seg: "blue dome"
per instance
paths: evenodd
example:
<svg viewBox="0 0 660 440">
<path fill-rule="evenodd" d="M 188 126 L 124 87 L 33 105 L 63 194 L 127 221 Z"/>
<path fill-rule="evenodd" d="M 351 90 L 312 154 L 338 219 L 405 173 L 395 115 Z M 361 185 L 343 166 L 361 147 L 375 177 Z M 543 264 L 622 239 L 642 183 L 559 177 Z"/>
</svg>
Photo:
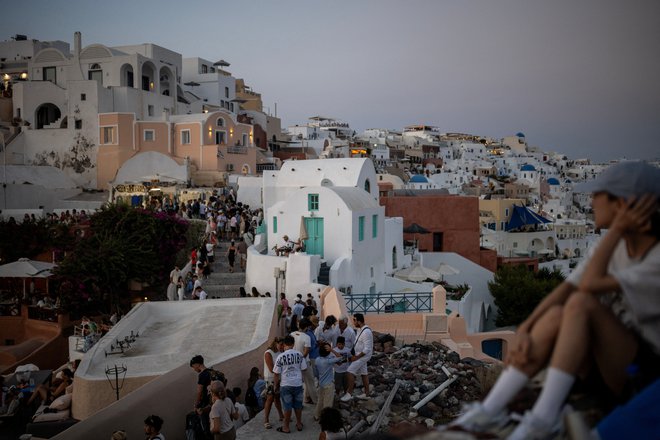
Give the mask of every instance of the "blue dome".
<svg viewBox="0 0 660 440">
<path fill-rule="evenodd" d="M 532 165 L 526 164 L 521 167 L 521 171 L 536 171 L 535 167 Z"/>
<path fill-rule="evenodd" d="M 547 181 L 548 184 L 551 185 L 560 185 L 560 182 L 555 178 L 548 178 Z"/>
<path fill-rule="evenodd" d="M 520 138 L 525 138 L 525 134 L 521 132 L 517 132 L 519 133 L 516 133 L 516 136 Z"/>
<path fill-rule="evenodd" d="M 411 177 L 410 182 L 415 183 L 428 183 L 428 181 L 426 177 L 425 176 L 418 174 L 416 174 Z"/>
</svg>

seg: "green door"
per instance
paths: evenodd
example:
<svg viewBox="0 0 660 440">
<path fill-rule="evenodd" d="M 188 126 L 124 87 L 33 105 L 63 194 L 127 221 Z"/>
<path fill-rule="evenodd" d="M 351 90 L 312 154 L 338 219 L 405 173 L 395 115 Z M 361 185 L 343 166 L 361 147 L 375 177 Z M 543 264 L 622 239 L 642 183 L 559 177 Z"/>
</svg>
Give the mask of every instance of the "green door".
<svg viewBox="0 0 660 440">
<path fill-rule="evenodd" d="M 307 254 L 320 255 L 323 259 L 324 253 L 324 225 L 323 218 L 312 217 L 305 217 L 305 226 L 307 230 L 308 238 L 305 242 L 305 250 Z"/>
</svg>

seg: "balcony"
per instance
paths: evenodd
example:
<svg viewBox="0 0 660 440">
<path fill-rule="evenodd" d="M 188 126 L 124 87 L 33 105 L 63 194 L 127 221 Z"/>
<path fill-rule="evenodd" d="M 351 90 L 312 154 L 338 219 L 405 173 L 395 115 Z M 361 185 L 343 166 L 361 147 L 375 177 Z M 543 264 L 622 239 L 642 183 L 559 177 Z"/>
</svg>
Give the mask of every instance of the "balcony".
<svg viewBox="0 0 660 440">
<path fill-rule="evenodd" d="M 246 146 L 237 145 L 235 146 L 228 146 L 227 149 L 227 153 L 230 154 L 247 154 L 248 150 Z"/>
</svg>

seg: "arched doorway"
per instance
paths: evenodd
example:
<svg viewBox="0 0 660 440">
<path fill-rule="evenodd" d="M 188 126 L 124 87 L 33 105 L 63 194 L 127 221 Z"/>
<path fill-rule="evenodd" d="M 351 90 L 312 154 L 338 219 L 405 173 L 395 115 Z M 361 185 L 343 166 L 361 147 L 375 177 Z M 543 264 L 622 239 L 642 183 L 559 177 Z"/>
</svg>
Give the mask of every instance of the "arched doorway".
<svg viewBox="0 0 660 440">
<path fill-rule="evenodd" d="M 397 249 L 395 245 L 392 250 L 392 268 L 395 269 L 397 268 Z"/>
<path fill-rule="evenodd" d="M 121 66 L 120 73 L 120 85 L 125 87 L 129 87 L 134 88 L 134 73 L 133 66 L 127 63 Z"/>
<path fill-rule="evenodd" d="M 57 106 L 51 103 L 44 103 L 37 108 L 35 112 L 35 120 L 37 129 L 41 129 L 45 126 L 51 124 L 56 121 L 61 117 L 61 112 Z"/>
</svg>

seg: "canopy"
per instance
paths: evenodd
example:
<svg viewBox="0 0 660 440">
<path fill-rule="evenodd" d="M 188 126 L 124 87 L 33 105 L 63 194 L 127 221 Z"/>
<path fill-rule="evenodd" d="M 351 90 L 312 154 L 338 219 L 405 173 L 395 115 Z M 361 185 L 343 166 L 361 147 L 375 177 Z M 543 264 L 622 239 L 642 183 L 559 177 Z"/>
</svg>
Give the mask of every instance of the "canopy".
<svg viewBox="0 0 660 440">
<path fill-rule="evenodd" d="M 457 269 L 443 262 L 442 261 L 436 269 L 436 271 L 442 275 L 455 275 L 460 273 L 461 272 Z"/>
<path fill-rule="evenodd" d="M 551 221 L 543 217 L 524 206 L 513 206 L 513 212 L 509 221 L 506 226 L 505 230 L 508 231 L 519 228 L 523 226 L 528 226 L 541 224 L 550 223 Z"/>
<path fill-rule="evenodd" d="M 21 258 L 17 261 L 5 264 L 0 267 L 0 278 L 46 278 L 51 276 L 51 270 L 56 264 L 32 260 L 25 258 Z"/>
<path fill-rule="evenodd" d="M 419 282 L 429 279 L 436 281 L 441 278 L 441 274 L 433 270 L 420 265 L 419 263 L 408 268 L 402 269 L 396 272 L 395 271 L 395 276 L 402 279 L 406 279 L 410 281 Z"/>
<path fill-rule="evenodd" d="M 422 234 L 426 234 L 430 233 L 430 231 L 416 223 L 412 223 L 412 224 L 402 229 L 404 233 Z"/>
<path fill-rule="evenodd" d="M 309 239 L 309 237 L 305 222 L 305 220 L 304 216 L 301 216 L 300 228 L 299 235 L 299 240 L 301 241 Z"/>
</svg>

